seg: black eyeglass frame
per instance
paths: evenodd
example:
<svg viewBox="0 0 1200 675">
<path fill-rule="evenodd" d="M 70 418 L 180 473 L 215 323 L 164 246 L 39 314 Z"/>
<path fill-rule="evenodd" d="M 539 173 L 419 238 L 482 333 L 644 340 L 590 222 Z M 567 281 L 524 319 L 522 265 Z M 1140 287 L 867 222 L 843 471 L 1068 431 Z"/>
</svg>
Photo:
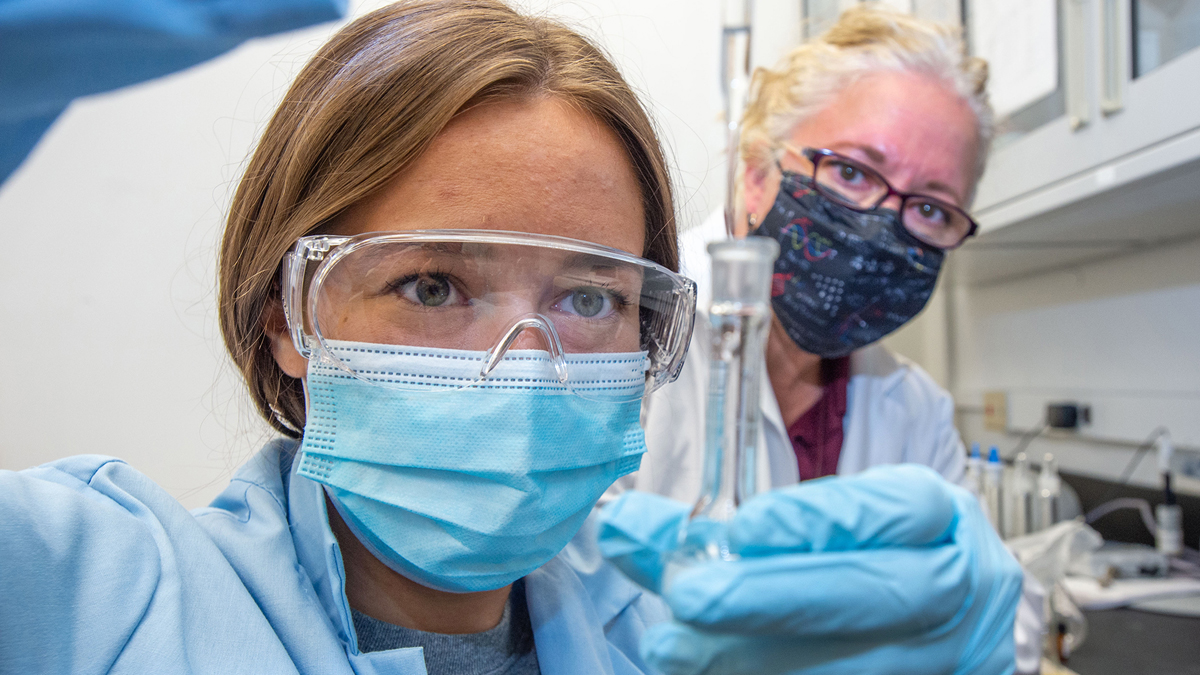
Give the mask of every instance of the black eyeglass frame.
<svg viewBox="0 0 1200 675">
<path fill-rule="evenodd" d="M 978 224 L 965 210 L 938 198 L 918 193 L 905 193 L 897 190 L 876 170 L 858 161 L 827 149 L 805 148 L 798 152 L 791 146 L 783 144 L 785 151 L 805 157 L 812 165 L 813 186 L 822 195 L 847 207 L 860 212 L 866 212 L 877 208 L 892 195 L 900 198 L 901 202 L 899 211 L 901 224 L 905 223 L 903 216 L 909 200 L 915 198 L 925 202 L 931 202 L 946 210 L 956 212 L 966 219 L 969 225 L 967 232 L 954 244 L 946 246 L 930 241 L 905 225 L 905 229 L 909 234 L 930 246 L 942 250 L 952 250 L 959 247 L 978 232 Z M 875 175 L 887 190 L 872 206 L 863 206 L 848 202 L 846 197 L 822 186 L 816 179 L 820 162 L 831 158 L 850 165 L 866 174 Z"/>
</svg>

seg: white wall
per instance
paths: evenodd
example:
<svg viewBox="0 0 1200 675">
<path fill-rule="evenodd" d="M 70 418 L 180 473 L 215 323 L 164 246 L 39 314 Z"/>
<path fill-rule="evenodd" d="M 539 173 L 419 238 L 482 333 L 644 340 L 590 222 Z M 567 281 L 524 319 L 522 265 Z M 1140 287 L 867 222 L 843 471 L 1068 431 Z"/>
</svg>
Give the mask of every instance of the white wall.
<svg viewBox="0 0 1200 675">
<path fill-rule="evenodd" d="M 220 344 L 215 303 L 215 253 L 229 199 L 254 140 L 297 70 L 331 30 L 325 27 L 255 42 L 185 73 L 74 104 L 15 176 L 0 189 L 0 229 L 11 243 L 0 273 L 0 352 L 8 357 L 0 378 L 0 469 L 20 469 L 72 454 L 97 453 L 125 458 L 191 507 L 207 503 L 224 485 L 232 471 L 271 434 L 252 411 Z M 526 0 L 524 6 L 564 16 L 601 41 L 651 106 L 678 168 L 680 209 L 685 227 L 698 221 L 721 202 L 723 168 L 718 69 L 719 0 L 648 2 L 636 0 Z M 759 0 L 754 61 L 773 62 L 799 35 L 798 2 Z M 356 13 L 382 2 L 357 5 Z"/>
<path fill-rule="evenodd" d="M 1185 493 L 1200 494 L 1200 480 L 1177 472 L 1200 472 L 1200 239 L 1192 239 L 1015 280 L 978 286 L 954 282 L 962 277 L 964 259 L 956 259 L 921 316 L 884 340 L 888 347 L 916 361 L 956 397 L 959 428 L 967 444 L 998 445 L 1002 456 L 1011 458 L 1024 432 L 1041 424 L 1046 399 L 1089 403 L 1094 421 L 1077 432 L 1048 432 L 1030 443 L 1026 454 L 1037 463 L 1047 451 L 1055 455 L 1063 470 L 1108 480 L 1119 479 L 1141 441 L 1162 424 L 1171 430 L 1176 447 L 1176 488 Z M 983 393 L 990 390 L 1007 392 L 1009 433 L 999 433 L 983 428 Z M 1153 451 L 1144 454 L 1130 482 L 1147 488 L 1161 485 Z"/>
<path fill-rule="evenodd" d="M 71 454 L 93 453 L 124 457 L 190 506 L 202 505 L 224 485 L 231 471 L 266 438 L 265 425 L 257 421 L 221 348 L 215 310 L 215 254 L 224 212 L 247 151 L 295 71 L 328 30 L 320 29 L 259 42 L 183 74 L 73 104 L 23 166 L 0 190 L 0 229 L 13 245 L 0 272 L 0 352 L 8 356 L 0 384 L 0 468 L 19 469 Z"/>
<path fill-rule="evenodd" d="M 942 280 L 929 306 L 920 317 L 884 340 L 889 347 L 919 363 L 956 396 L 959 429 L 967 443 L 997 444 L 1003 457 L 1011 457 L 1023 433 L 1040 425 L 1046 400 L 1077 401 L 1091 405 L 1093 421 L 1078 432 L 1048 432 L 1030 443 L 1027 453 L 1037 463 L 1046 452 L 1053 453 L 1064 470 L 1109 480 L 1120 478 L 1139 443 L 1161 425 L 1170 429 L 1177 449 L 1174 470 L 1200 473 L 1200 263 L 1200 239 L 1192 239 L 1020 279 L 979 286 L 954 283 L 955 271 Z M 1008 396 L 1008 433 L 989 431 L 983 426 L 983 392 L 1004 391 Z M 1155 455 L 1147 452 L 1130 480 L 1135 484 L 1156 488 L 1160 483 Z M 1176 473 L 1178 490 L 1200 495 L 1200 480 Z"/>
<path fill-rule="evenodd" d="M 1138 442 L 1163 424 L 1169 428 L 1177 446 L 1200 450 L 1200 263 L 1200 238 L 1013 281 L 983 286 L 957 286 L 954 295 L 955 394 L 960 407 L 960 427 L 967 439 L 999 443 L 1003 452 L 1012 450 L 1017 439 L 986 433 L 982 427 L 982 392 L 989 389 L 1008 391 L 1010 424 L 1016 429 L 1032 429 L 1040 422 L 1046 398 L 1091 403 L 1093 420 L 1077 434 L 1060 434 L 1036 441 L 1029 452 L 1032 459 L 1053 451 L 1067 470 L 1112 480 L 1120 475 Z M 1160 484 L 1152 452 L 1140 465 L 1133 482 L 1148 486 Z M 1180 490 L 1200 495 L 1200 481 L 1180 478 Z M 1181 452 L 1176 469 L 1196 457 Z"/>
</svg>

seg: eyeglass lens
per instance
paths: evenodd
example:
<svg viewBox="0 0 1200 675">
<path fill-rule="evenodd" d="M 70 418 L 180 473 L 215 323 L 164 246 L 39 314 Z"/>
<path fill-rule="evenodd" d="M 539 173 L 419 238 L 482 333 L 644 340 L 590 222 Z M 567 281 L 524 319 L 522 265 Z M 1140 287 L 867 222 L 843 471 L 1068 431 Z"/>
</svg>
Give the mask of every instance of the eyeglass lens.
<svg viewBox="0 0 1200 675">
<path fill-rule="evenodd" d="M 856 209 L 867 210 L 878 207 L 894 191 L 880 174 L 869 167 L 836 155 L 817 155 L 814 159 L 814 183 L 825 196 Z M 934 198 L 920 195 L 909 195 L 904 198 L 900 215 L 902 224 L 910 234 L 927 243 L 940 248 L 952 248 L 960 244 L 972 231 L 972 220 L 958 208 Z"/>
</svg>

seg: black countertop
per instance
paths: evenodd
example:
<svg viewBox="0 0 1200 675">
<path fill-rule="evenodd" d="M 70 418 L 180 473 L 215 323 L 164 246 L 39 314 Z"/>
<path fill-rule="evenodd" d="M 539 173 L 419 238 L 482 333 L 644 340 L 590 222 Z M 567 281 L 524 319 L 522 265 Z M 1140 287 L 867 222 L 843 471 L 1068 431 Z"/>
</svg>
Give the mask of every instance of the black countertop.
<svg viewBox="0 0 1200 675">
<path fill-rule="evenodd" d="M 1200 618 L 1165 615 L 1131 609 L 1084 612 L 1088 622 L 1088 634 L 1084 643 L 1069 660 L 1067 666 L 1081 675 L 1200 675 Z"/>
</svg>

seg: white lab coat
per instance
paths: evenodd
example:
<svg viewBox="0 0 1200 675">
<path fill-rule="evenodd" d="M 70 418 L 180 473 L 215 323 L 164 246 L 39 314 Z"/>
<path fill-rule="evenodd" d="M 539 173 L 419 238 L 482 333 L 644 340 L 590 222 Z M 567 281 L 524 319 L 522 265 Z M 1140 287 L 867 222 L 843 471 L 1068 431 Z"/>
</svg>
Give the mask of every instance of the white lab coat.
<svg viewBox="0 0 1200 675">
<path fill-rule="evenodd" d="M 876 343 L 851 353 L 846 415 L 843 420 L 843 442 L 836 474 L 853 474 L 880 464 L 913 463 L 929 466 L 954 484 L 965 485 L 966 452 L 954 422 L 954 401 L 922 368 Z M 680 237 L 681 271 L 698 283 L 698 311 L 690 349 L 679 378 L 646 398 L 641 415 L 648 449 L 638 472 L 621 478 L 605 495 L 605 501 L 628 489 L 636 489 L 661 494 L 689 503 L 695 502 L 700 492 L 704 456 L 706 391 L 709 367 L 709 322 L 705 312 L 711 292 L 707 244 L 727 237 L 721 210 Z M 760 400 L 763 415 L 756 465 L 760 490 L 799 483 L 797 459 L 772 388 L 764 372 Z M 1028 574 L 1015 627 L 1017 673 L 1035 673 L 1040 671 L 1041 640 L 1044 629 L 1041 607 L 1044 592 Z"/>
<path fill-rule="evenodd" d="M 919 367 L 877 344 L 852 352 L 843 431 L 844 439 L 836 473 L 849 475 L 879 464 L 916 463 L 932 467 L 950 481 L 962 485 L 965 475 L 965 449 L 954 424 L 954 400 Z M 699 495 L 704 451 L 704 415 L 709 363 L 707 315 L 699 311 L 690 348 L 679 379 L 647 397 L 642 411 L 648 449 L 639 471 L 620 480 L 611 493 L 633 488 L 665 495 L 687 502 L 694 502 Z M 758 447 L 758 483 L 762 489 L 793 484 L 799 481 L 796 457 L 769 380 L 764 375 L 760 396 L 763 418 Z M 707 306 L 710 289 L 708 261 L 704 246 L 726 236 L 720 211 L 681 237 L 682 272 L 697 281 L 700 309 Z"/>
</svg>

